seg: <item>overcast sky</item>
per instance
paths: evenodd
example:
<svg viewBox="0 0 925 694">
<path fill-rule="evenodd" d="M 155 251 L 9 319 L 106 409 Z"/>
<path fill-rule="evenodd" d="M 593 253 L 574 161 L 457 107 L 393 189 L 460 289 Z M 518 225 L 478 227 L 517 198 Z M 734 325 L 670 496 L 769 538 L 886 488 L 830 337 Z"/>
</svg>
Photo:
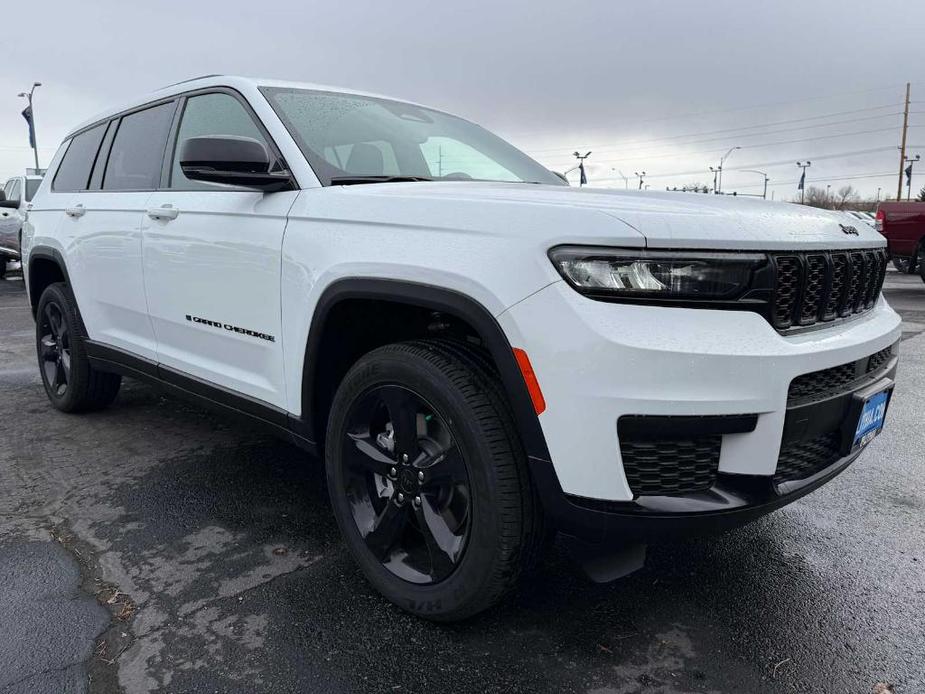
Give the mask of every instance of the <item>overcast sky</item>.
<svg viewBox="0 0 925 694">
<path fill-rule="evenodd" d="M 574 149 L 592 150 L 589 169 L 592 185 L 625 186 L 620 171 L 635 185 L 634 172 L 645 170 L 652 188 L 713 181 L 709 170 L 730 147 L 739 146 L 726 163 L 724 189 L 760 194 L 762 176 L 734 169 L 753 168 L 768 172 L 776 199 L 791 199 L 796 192 L 797 158 L 814 160 L 807 180 L 835 189 L 849 183 L 873 196 L 878 186 L 895 195 L 901 105 L 905 81 L 913 81 L 909 143 L 925 156 L 925 1 L 782 0 L 778 1 L 565 1 L 469 2 L 346 0 L 340 2 L 156 0 L 5 2 L 0 26 L 0 178 L 32 164 L 19 92 L 40 80 L 35 102 L 41 163 L 45 166 L 68 129 L 109 106 L 164 85 L 204 73 L 245 74 L 345 86 L 418 101 L 463 115 L 502 135 L 553 169 L 567 169 Z M 925 185 L 925 162 L 913 180 L 914 191 Z"/>
</svg>

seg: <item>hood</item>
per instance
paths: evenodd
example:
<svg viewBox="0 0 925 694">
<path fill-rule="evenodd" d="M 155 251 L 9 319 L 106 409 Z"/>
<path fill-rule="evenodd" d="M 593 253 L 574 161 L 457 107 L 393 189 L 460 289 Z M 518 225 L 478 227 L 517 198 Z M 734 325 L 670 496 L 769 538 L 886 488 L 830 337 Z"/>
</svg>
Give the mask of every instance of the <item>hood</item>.
<svg viewBox="0 0 925 694">
<path fill-rule="evenodd" d="M 627 227 L 641 234 L 647 247 L 758 250 L 774 250 L 873 247 L 886 245 L 885 239 L 872 228 L 843 214 L 790 203 L 731 196 L 673 192 L 633 191 L 512 183 L 456 181 L 378 184 L 344 187 L 344 191 L 350 195 L 397 198 L 407 204 L 443 201 L 456 203 L 455 209 L 461 213 L 472 206 L 519 208 L 531 219 L 556 220 L 556 224 L 568 223 L 570 209 L 574 214 L 575 224 L 570 228 L 542 229 L 533 223 L 530 235 L 540 234 L 561 242 L 571 235 L 576 243 L 609 242 L 596 219 L 590 236 L 588 227 L 575 228 L 588 221 L 588 213 L 608 216 L 613 222 L 614 236 L 626 236 Z"/>
</svg>

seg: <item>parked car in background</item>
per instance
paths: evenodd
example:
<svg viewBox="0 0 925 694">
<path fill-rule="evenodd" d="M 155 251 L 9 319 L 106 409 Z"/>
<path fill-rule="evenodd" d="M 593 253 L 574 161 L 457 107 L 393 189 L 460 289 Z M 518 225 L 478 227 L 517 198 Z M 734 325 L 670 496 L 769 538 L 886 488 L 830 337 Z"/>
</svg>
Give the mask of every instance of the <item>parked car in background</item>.
<svg viewBox="0 0 925 694">
<path fill-rule="evenodd" d="M 7 265 L 10 260 L 20 260 L 21 236 L 22 228 L 26 207 L 37 190 L 42 180 L 42 176 L 30 175 L 14 176 L 7 180 L 2 190 L 2 200 L 0 200 L 0 279 L 5 275 Z"/>
<path fill-rule="evenodd" d="M 642 565 L 645 541 L 675 533 L 706 533 L 741 525 L 806 495 L 844 470 L 880 431 L 894 385 L 901 320 L 880 295 L 888 260 L 883 236 L 839 213 L 727 196 L 574 188 L 517 149 L 469 121 L 423 106 L 328 87 L 217 76 L 182 83 L 108 111 L 71 132 L 54 158 L 24 225 L 23 252 L 40 375 L 51 405 L 67 413 L 101 409 L 116 399 L 123 373 L 261 424 L 324 458 L 332 508 L 351 554 L 374 587 L 405 610 L 440 621 L 466 618 L 494 604 L 538 557 L 550 528 L 569 538 L 595 580 L 615 578 Z"/>
<path fill-rule="evenodd" d="M 886 238 L 894 266 L 898 271 L 911 274 L 917 272 L 925 279 L 925 203 L 917 202 L 881 202 L 876 213 L 876 229 Z"/>
</svg>

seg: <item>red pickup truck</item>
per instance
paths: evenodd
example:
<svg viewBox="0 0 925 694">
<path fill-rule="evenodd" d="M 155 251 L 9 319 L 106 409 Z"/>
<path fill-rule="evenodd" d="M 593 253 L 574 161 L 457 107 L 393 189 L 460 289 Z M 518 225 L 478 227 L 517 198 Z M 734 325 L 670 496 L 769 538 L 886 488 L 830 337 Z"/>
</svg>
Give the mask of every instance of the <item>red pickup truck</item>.
<svg viewBox="0 0 925 694">
<path fill-rule="evenodd" d="M 925 202 L 881 202 L 876 213 L 876 228 L 888 240 L 888 246 L 895 268 L 901 272 L 912 274 L 918 271 L 925 282 Z"/>
</svg>

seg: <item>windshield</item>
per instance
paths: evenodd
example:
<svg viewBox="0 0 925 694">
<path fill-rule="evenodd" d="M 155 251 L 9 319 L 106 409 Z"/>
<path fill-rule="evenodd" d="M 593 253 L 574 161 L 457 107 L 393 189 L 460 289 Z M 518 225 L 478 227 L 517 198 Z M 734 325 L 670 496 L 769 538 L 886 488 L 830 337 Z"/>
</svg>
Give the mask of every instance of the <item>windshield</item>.
<svg viewBox="0 0 925 694">
<path fill-rule="evenodd" d="M 404 103 L 370 97 L 310 90 L 264 87 L 262 91 L 297 143 L 323 185 L 394 180 L 482 180 L 566 185 L 560 178 L 503 140 L 471 122 L 440 112 Z"/>
<path fill-rule="evenodd" d="M 25 199 L 27 202 L 32 200 L 41 183 L 41 179 L 30 179 L 26 179 L 25 194 Z"/>
</svg>

